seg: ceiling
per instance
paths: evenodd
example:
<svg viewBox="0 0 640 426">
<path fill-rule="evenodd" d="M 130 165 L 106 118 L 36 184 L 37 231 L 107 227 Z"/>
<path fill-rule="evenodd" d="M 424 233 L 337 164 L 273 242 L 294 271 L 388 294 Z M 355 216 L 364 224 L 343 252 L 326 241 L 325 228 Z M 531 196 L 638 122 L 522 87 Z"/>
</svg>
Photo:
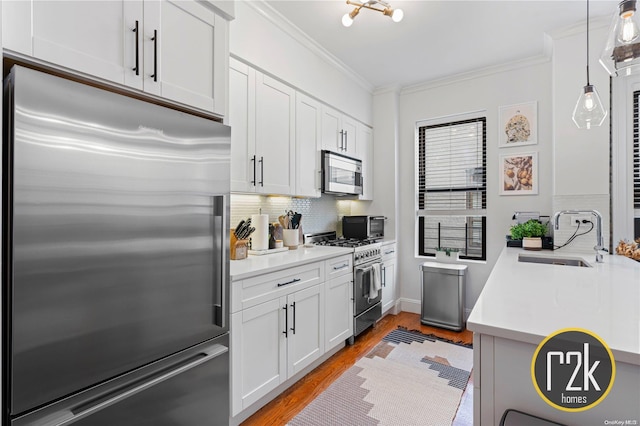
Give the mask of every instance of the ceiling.
<svg viewBox="0 0 640 426">
<path fill-rule="evenodd" d="M 341 25 L 341 17 L 354 8 L 342 0 L 266 0 L 271 6 L 375 88 L 410 85 L 434 80 L 490 66 L 538 56 L 544 53 L 544 34 L 585 23 L 587 2 L 578 0 L 533 1 L 527 0 L 486 1 L 482 0 L 457 1 L 453 0 L 388 0 L 392 7 L 404 9 L 404 19 L 398 24 L 381 13 L 362 9 L 351 27 L 346 28 Z M 592 28 L 595 22 L 608 23 L 620 0 L 593 0 L 589 3 Z M 593 41 L 590 54 L 591 63 L 596 63 L 603 46 Z"/>
</svg>

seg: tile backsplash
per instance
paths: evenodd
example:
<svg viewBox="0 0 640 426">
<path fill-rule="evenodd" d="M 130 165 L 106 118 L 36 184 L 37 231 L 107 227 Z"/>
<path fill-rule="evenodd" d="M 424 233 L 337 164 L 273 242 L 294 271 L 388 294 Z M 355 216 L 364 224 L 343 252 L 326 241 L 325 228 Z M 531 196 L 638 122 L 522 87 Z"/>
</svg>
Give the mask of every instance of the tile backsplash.
<svg viewBox="0 0 640 426">
<path fill-rule="evenodd" d="M 336 231 L 341 235 L 341 222 L 342 216 L 351 214 L 352 203 L 359 201 L 343 200 L 331 195 L 323 195 L 319 198 L 299 198 L 242 194 L 231 194 L 230 223 L 233 229 L 240 221 L 258 213 L 269 214 L 269 223 L 278 222 L 278 216 L 290 210 L 302 214 L 301 226 L 304 233 L 312 233 L 328 231 Z"/>
</svg>

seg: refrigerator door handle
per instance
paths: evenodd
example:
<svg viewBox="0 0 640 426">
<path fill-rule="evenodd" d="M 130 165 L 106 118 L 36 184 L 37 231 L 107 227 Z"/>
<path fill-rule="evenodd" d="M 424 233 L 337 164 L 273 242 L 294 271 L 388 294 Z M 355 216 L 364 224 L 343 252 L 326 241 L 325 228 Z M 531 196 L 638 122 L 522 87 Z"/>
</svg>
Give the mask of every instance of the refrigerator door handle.
<svg viewBox="0 0 640 426">
<path fill-rule="evenodd" d="M 228 273 L 225 267 L 228 255 L 229 245 L 226 236 L 225 228 L 229 228 L 225 222 L 225 213 L 228 209 L 225 200 L 225 196 L 212 196 L 213 236 L 214 251 L 213 268 L 213 323 L 220 327 L 225 327 L 226 309 L 225 302 L 226 296 L 225 292 L 227 276 Z"/>
<path fill-rule="evenodd" d="M 66 426 L 108 407 L 122 401 L 171 378 L 187 371 L 199 365 L 209 361 L 225 353 L 229 350 L 226 346 L 219 344 L 215 344 L 210 347 L 193 356 L 175 364 L 174 366 L 163 369 L 156 375 L 146 380 L 141 384 L 137 381 L 112 396 L 103 397 L 77 405 L 76 407 L 64 410 L 58 413 L 53 414 L 46 419 L 44 425 Z"/>
</svg>

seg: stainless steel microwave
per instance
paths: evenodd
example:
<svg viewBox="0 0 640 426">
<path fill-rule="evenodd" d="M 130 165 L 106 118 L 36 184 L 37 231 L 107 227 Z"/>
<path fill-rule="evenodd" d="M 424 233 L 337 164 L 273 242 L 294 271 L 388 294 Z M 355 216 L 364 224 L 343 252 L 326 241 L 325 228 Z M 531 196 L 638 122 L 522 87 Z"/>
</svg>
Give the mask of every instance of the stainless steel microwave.
<svg viewBox="0 0 640 426">
<path fill-rule="evenodd" d="M 344 195 L 359 195 L 363 193 L 362 161 L 361 160 L 330 151 L 322 150 L 322 192 L 327 194 Z"/>
</svg>

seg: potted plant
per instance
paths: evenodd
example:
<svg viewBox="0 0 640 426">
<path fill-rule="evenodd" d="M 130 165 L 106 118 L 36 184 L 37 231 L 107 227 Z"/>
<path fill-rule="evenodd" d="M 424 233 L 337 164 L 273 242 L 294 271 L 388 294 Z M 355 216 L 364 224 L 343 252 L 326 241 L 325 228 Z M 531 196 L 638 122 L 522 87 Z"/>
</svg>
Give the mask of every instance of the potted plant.
<svg viewBox="0 0 640 426">
<path fill-rule="evenodd" d="M 542 223 L 535 219 L 531 219 L 526 222 L 512 226 L 510 230 L 512 239 L 517 240 L 522 240 L 522 248 L 530 250 L 540 250 L 542 247 L 542 237 L 546 235 L 548 228 L 548 223 Z"/>
<path fill-rule="evenodd" d="M 459 249 L 455 248 L 440 247 L 436 247 L 436 259 L 442 261 L 458 261 Z"/>
</svg>

